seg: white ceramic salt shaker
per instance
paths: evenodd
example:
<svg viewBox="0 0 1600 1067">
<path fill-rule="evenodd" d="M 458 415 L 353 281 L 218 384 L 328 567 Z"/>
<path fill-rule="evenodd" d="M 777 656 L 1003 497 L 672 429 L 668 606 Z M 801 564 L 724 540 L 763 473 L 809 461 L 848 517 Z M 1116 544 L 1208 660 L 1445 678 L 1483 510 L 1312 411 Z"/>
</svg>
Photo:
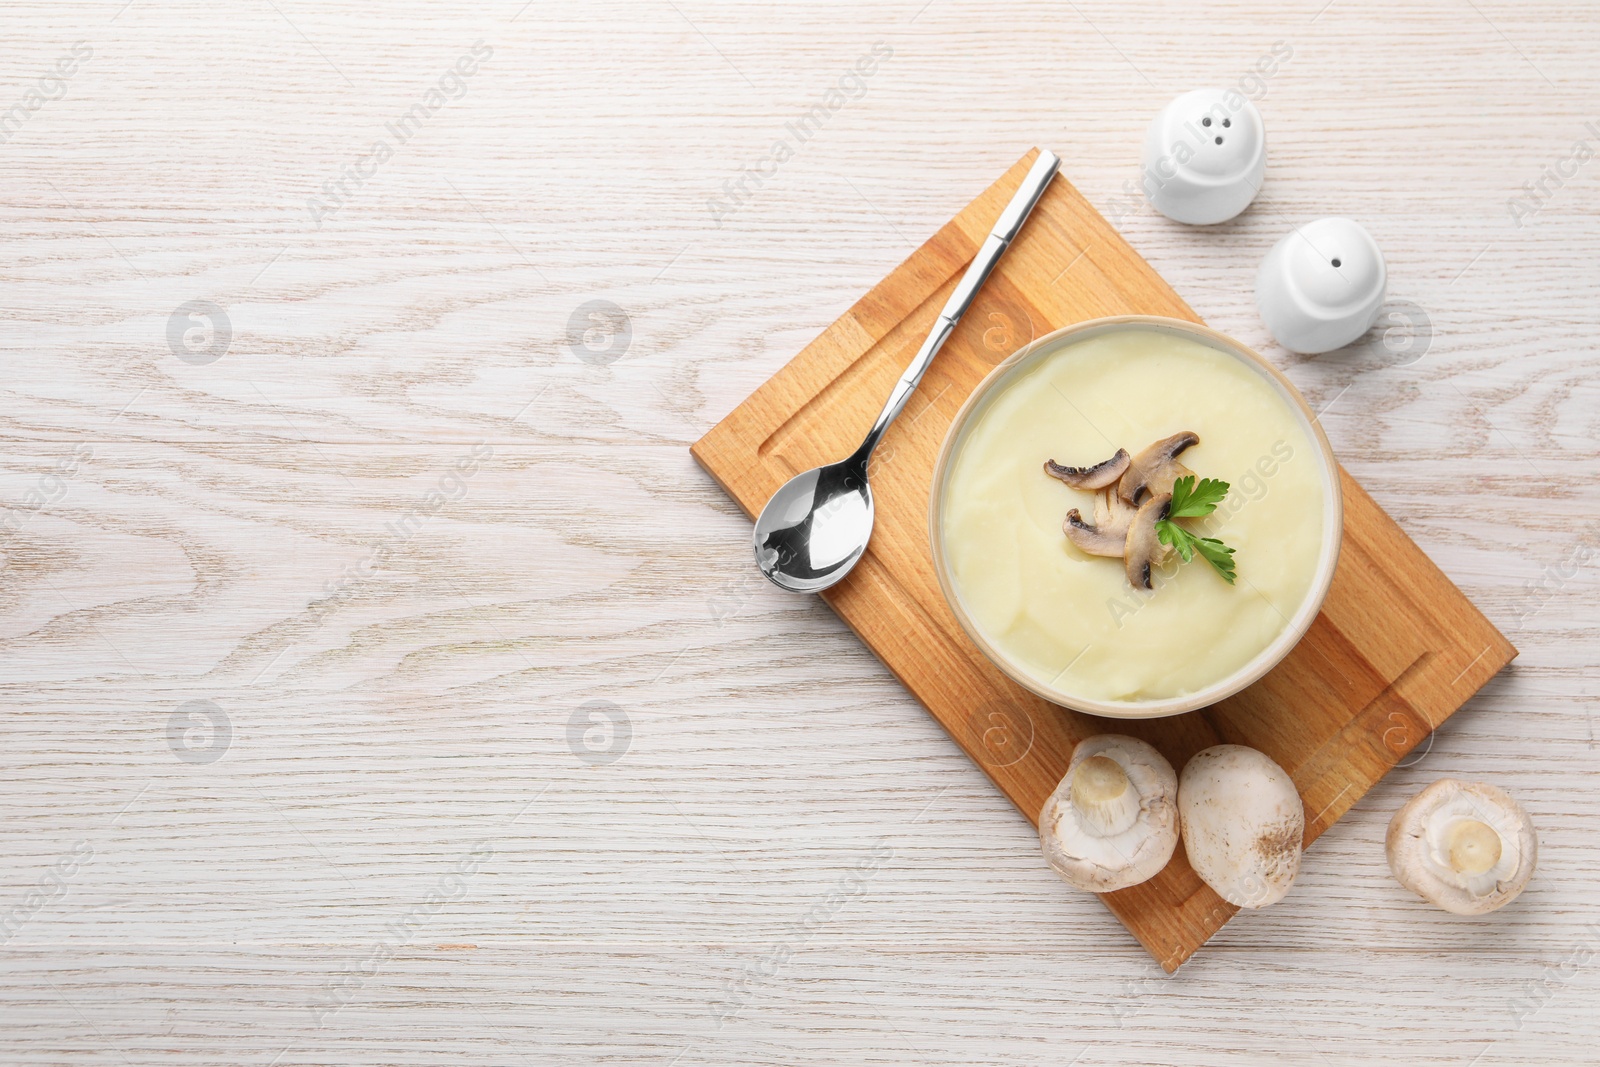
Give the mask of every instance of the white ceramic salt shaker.
<svg viewBox="0 0 1600 1067">
<path fill-rule="evenodd" d="M 1170 103 L 1151 123 L 1144 142 L 1141 181 L 1146 194 L 1157 209 L 1173 220 L 1194 225 L 1218 224 L 1236 216 L 1249 205 L 1261 187 L 1265 175 L 1266 147 L 1264 124 L 1254 104 L 1238 90 L 1199 89 L 1184 94 Z"/>
<path fill-rule="evenodd" d="M 1277 341 L 1288 350 L 1304 354 L 1319 354 L 1348 345 L 1366 332 L 1379 316 L 1386 294 L 1386 269 L 1383 256 L 1372 236 L 1359 224 L 1347 218 L 1332 217 L 1317 220 L 1294 229 L 1273 247 L 1262 262 L 1256 278 L 1256 300 L 1262 318 Z"/>
</svg>

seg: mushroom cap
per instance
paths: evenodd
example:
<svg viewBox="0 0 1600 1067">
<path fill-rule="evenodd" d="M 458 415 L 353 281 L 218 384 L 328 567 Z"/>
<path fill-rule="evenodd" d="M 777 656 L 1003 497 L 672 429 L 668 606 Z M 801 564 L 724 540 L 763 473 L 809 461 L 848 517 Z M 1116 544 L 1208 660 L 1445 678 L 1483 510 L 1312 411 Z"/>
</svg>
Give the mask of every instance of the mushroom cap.
<svg viewBox="0 0 1600 1067">
<path fill-rule="evenodd" d="M 1077 888 L 1101 894 L 1138 884 L 1156 875 L 1170 859 L 1178 842 L 1177 777 L 1169 762 L 1148 743 L 1126 735 L 1106 734 L 1088 738 L 1076 746 L 1066 775 L 1043 807 L 1039 821 L 1041 845 L 1048 863 L 1064 881 Z M 1112 762 L 1125 774 L 1129 794 L 1117 799 L 1127 805 L 1125 809 L 1114 803 L 1088 811 L 1074 799 L 1074 778 L 1089 760 L 1089 769 L 1105 766 L 1096 756 Z"/>
<path fill-rule="evenodd" d="M 1193 431 L 1184 431 L 1153 443 L 1134 456 L 1118 483 L 1118 491 L 1124 501 L 1132 505 L 1139 505 L 1150 495 L 1170 494 L 1177 479 L 1194 473 L 1175 458 L 1201 440 Z"/>
<path fill-rule="evenodd" d="M 1072 488 L 1083 490 L 1098 490 L 1112 485 L 1120 479 L 1130 465 L 1130 453 L 1120 447 L 1111 457 L 1096 464 L 1085 467 L 1075 467 L 1060 465 L 1049 459 L 1044 465 L 1046 473 L 1060 480 Z"/>
<path fill-rule="evenodd" d="M 1284 898 L 1299 871 L 1305 825 L 1303 804 L 1288 773 L 1264 753 L 1244 746 L 1227 744 L 1208 748 L 1196 754 L 1184 767 L 1178 786 L 1178 803 L 1186 855 L 1199 877 L 1228 902 L 1243 908 L 1262 908 Z"/>
<path fill-rule="evenodd" d="M 1478 915 L 1496 910 L 1518 897 L 1530 880 L 1537 863 L 1537 836 L 1527 811 L 1508 793 L 1492 785 L 1444 778 L 1429 786 L 1395 812 L 1387 831 L 1386 850 L 1393 875 L 1404 886 L 1447 911 L 1461 915 Z"/>
</svg>

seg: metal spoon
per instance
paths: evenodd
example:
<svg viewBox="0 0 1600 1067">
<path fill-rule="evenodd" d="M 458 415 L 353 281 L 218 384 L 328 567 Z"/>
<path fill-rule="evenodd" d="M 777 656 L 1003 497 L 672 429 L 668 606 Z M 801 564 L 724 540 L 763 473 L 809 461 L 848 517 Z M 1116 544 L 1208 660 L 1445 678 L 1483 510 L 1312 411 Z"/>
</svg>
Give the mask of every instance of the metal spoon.
<svg viewBox="0 0 1600 1067">
<path fill-rule="evenodd" d="M 897 383 L 881 413 L 857 450 L 846 459 L 796 475 L 772 496 L 756 521 L 753 540 L 756 563 L 769 580 L 782 588 L 796 592 L 819 592 L 841 581 L 865 552 L 874 524 L 874 504 L 868 481 L 868 464 L 875 447 L 893 420 L 898 416 L 934 358 L 1017 233 L 1059 168 L 1060 158 L 1046 150 L 1041 153 L 952 294 L 927 339 Z"/>
</svg>

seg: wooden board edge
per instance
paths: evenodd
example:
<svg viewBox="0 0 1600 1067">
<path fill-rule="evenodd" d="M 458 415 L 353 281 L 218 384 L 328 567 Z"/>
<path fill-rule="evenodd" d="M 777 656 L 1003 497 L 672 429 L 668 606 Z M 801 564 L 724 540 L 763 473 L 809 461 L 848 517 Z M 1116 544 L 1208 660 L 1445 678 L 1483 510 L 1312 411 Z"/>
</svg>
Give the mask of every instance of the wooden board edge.
<svg viewBox="0 0 1600 1067">
<path fill-rule="evenodd" d="M 1406 673 L 1395 680 L 1395 691 L 1426 719 L 1431 733 L 1456 713 L 1493 677 L 1517 658 L 1518 649 L 1361 484 L 1341 466 L 1341 486 L 1346 495 L 1359 494 L 1371 516 L 1371 527 L 1361 532 L 1362 539 L 1398 538 L 1405 548 L 1409 573 L 1390 577 L 1399 586 L 1420 586 L 1423 595 L 1411 598 L 1411 602 L 1437 630 L 1469 646 L 1481 643 L 1482 647 L 1465 665 L 1436 654 L 1422 669 Z M 1395 762 L 1406 755 L 1402 751 Z"/>
</svg>

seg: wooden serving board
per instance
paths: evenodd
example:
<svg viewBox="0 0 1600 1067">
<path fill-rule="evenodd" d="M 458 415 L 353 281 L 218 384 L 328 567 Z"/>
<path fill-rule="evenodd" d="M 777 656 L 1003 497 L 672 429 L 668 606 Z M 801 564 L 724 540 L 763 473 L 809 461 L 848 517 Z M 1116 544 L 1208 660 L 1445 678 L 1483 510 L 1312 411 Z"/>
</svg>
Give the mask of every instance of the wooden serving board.
<svg viewBox="0 0 1600 1067">
<path fill-rule="evenodd" d="M 1081 738 L 1104 732 L 1125 732 L 1152 742 L 1178 768 L 1203 747 L 1227 741 L 1259 748 L 1291 772 L 1305 806 L 1308 844 L 1336 821 L 1394 765 L 1516 655 L 1516 650 L 1342 469 L 1345 514 L 1343 555 L 1322 611 L 1295 650 L 1259 683 L 1210 708 L 1165 719 L 1123 722 L 1082 715 L 1042 701 L 1005 678 L 966 637 L 941 596 L 932 565 L 926 526 L 931 474 L 937 451 L 959 406 L 993 366 L 1030 339 L 1079 320 L 1141 312 L 1199 321 L 1194 312 L 1064 178 L 1057 177 L 881 445 L 872 472 L 877 524 L 869 550 L 847 580 L 823 596 L 1027 817 L 1034 822 Z M 695 458 L 752 517 L 779 486 L 794 474 L 845 455 L 857 445 L 1036 154 L 1029 153 L 691 448 Z M 1173 971 L 1238 911 L 1197 879 L 1180 847 L 1163 873 L 1143 884 L 1101 898 L 1167 971 Z"/>
</svg>

